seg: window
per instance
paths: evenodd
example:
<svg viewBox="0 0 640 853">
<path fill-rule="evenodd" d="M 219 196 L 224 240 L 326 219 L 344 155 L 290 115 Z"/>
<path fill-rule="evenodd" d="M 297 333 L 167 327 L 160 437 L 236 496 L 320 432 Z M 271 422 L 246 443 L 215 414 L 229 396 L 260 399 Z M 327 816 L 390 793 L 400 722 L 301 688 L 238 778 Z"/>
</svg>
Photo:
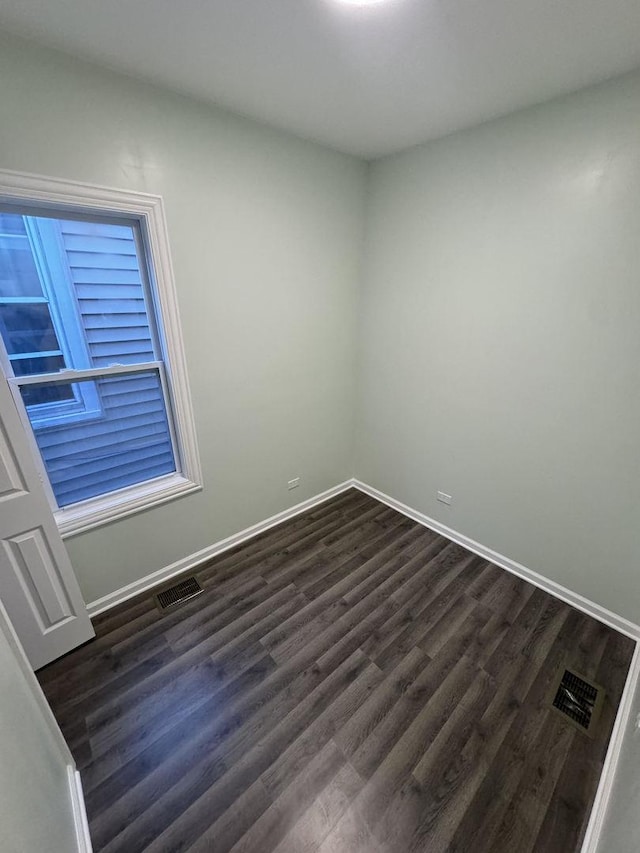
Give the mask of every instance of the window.
<svg viewBox="0 0 640 853">
<path fill-rule="evenodd" d="M 0 172 L 0 357 L 42 469 L 43 479 L 63 535 L 78 532 L 196 489 L 201 482 L 160 198 L 50 181 Z M 169 322 L 164 322 L 163 302 L 170 311 Z"/>
<path fill-rule="evenodd" d="M 76 308 L 73 287 L 63 248 L 56 240 L 57 229 L 55 221 L 24 216 L 0 211 L 0 331 L 14 376 L 53 372 L 69 367 L 80 368 L 90 366 L 89 357 Z M 80 399 L 70 386 L 62 385 L 25 389 L 25 399 L 33 423 L 48 422 L 57 417 L 88 414 L 99 409 L 95 387 L 87 385 Z"/>
</svg>

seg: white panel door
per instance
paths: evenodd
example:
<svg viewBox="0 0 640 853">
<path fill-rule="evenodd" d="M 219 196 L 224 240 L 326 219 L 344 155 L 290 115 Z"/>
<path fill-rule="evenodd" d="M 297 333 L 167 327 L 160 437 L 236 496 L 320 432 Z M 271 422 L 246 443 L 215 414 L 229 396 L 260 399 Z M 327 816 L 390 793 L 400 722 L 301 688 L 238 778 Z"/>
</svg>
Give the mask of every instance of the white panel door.
<svg viewBox="0 0 640 853">
<path fill-rule="evenodd" d="M 32 455 L 24 428 L 5 377 L 0 372 L 0 596 L 32 666 L 37 669 L 95 636 L 72 566 L 58 530 Z"/>
</svg>

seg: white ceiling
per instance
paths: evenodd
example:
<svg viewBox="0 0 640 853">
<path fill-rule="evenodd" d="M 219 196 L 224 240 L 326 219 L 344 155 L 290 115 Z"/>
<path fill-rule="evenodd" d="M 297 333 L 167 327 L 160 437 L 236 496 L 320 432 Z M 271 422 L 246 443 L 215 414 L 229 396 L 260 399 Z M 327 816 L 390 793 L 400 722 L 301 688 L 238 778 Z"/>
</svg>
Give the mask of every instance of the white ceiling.
<svg viewBox="0 0 640 853">
<path fill-rule="evenodd" d="M 371 6 L 346 5 L 338 0 L 0 0 L 0 26 L 50 45 L 210 101 L 354 154 L 371 157 L 389 153 L 604 79 L 640 66 L 640 0 L 387 0 Z"/>
</svg>

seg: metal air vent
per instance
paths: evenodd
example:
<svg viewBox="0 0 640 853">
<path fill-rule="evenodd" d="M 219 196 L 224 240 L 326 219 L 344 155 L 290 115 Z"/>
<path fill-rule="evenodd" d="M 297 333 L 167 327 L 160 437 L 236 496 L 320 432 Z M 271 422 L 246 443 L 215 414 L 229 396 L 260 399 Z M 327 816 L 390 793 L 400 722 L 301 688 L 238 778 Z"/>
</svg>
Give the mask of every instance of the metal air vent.
<svg viewBox="0 0 640 853">
<path fill-rule="evenodd" d="M 553 709 L 560 713 L 579 730 L 588 734 L 592 735 L 597 720 L 599 716 L 604 698 L 604 689 L 572 671 L 563 667 L 560 671 L 560 677 L 554 681 L 551 704 Z"/>
<path fill-rule="evenodd" d="M 161 591 L 154 596 L 158 609 L 162 612 L 172 609 L 198 595 L 204 591 L 195 577 L 189 577 L 172 586 Z"/>
</svg>

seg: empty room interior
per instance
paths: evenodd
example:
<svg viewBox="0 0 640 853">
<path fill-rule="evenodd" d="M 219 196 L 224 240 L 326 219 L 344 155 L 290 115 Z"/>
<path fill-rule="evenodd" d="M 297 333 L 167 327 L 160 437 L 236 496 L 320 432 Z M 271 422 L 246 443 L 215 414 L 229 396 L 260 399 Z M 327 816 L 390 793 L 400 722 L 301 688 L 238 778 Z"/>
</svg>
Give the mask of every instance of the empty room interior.
<svg viewBox="0 0 640 853">
<path fill-rule="evenodd" d="M 640 841 L 640 6 L 633 0 L 489 0 L 229 0 L 129 3 L 124 0 L 0 0 L 0 851 L 16 853 L 638 853 Z"/>
</svg>

